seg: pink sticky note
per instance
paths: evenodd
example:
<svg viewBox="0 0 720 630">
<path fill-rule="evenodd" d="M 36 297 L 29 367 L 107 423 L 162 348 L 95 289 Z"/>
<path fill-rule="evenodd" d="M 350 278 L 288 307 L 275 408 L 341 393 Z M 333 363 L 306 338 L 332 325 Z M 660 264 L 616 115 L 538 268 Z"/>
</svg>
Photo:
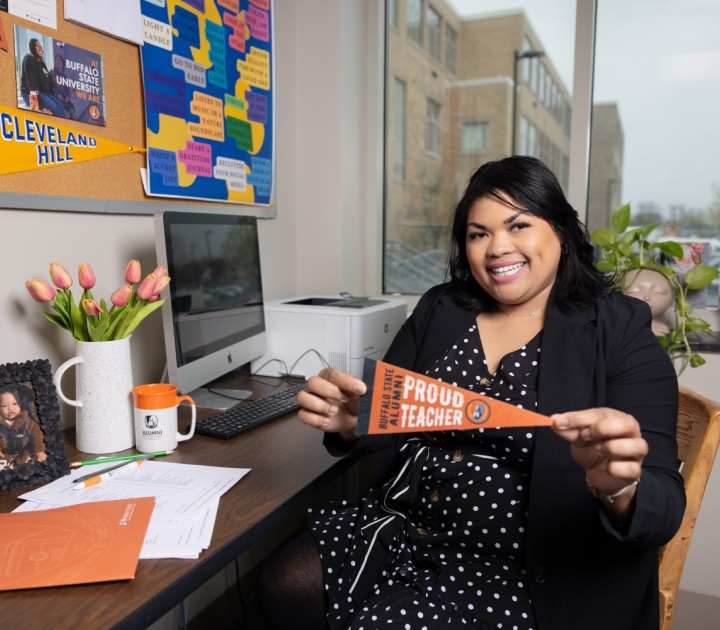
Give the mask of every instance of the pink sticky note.
<svg viewBox="0 0 720 630">
<path fill-rule="evenodd" d="M 187 174 L 205 177 L 213 177 L 212 168 L 212 149 L 209 144 L 192 141 L 186 141 L 186 149 L 177 151 L 179 161 L 183 163 Z"/>
</svg>

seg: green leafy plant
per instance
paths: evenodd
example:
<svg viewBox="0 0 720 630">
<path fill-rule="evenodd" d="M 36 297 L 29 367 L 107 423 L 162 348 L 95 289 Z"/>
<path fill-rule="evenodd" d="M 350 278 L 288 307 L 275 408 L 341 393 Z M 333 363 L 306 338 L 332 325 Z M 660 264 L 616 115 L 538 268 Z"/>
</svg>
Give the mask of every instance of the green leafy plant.
<svg viewBox="0 0 720 630">
<path fill-rule="evenodd" d="M 596 265 L 601 272 L 613 274 L 615 284 L 622 290 L 629 288 L 623 283 L 629 271 L 647 269 L 660 272 L 668 279 L 674 291 L 675 327 L 668 333 L 657 336 L 673 361 L 682 359 L 681 374 L 687 365 L 698 367 L 705 363 L 705 359 L 692 351 L 687 336 L 688 332 L 710 332 L 710 324 L 701 318 L 692 316 L 693 308 L 687 301 L 687 291 L 707 287 L 718 275 L 718 270 L 710 267 L 698 265 L 689 270 L 682 281 L 676 271 L 661 261 L 661 253 L 676 258 L 683 257 L 683 248 L 675 241 L 651 242 L 647 239 L 660 223 L 629 229 L 631 213 L 630 203 L 615 211 L 611 218 L 611 228 L 600 228 L 592 233 L 590 240 L 601 247 L 601 259 Z"/>
</svg>

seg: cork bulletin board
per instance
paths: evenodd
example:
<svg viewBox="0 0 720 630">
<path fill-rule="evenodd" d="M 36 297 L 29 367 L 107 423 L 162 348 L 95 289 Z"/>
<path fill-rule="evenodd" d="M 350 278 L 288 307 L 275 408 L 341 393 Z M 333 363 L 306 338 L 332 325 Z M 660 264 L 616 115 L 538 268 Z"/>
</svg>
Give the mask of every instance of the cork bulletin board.
<svg viewBox="0 0 720 630">
<path fill-rule="evenodd" d="M 221 203 L 213 204 L 145 196 L 139 171 L 146 166 L 146 154 L 127 154 L 43 170 L 0 175 L 0 208 L 141 214 L 150 214 L 162 210 L 247 214 L 264 218 L 275 218 L 276 209 Z M 63 1 L 57 0 L 57 30 L 47 28 L 0 11 L 9 50 L 0 50 L 0 105 L 17 109 L 17 94 L 13 28 L 15 24 L 100 54 L 103 58 L 107 126 L 103 127 L 63 119 L 57 121 L 111 140 L 139 147 L 146 147 L 144 108 L 140 50 L 137 46 L 64 20 Z"/>
</svg>

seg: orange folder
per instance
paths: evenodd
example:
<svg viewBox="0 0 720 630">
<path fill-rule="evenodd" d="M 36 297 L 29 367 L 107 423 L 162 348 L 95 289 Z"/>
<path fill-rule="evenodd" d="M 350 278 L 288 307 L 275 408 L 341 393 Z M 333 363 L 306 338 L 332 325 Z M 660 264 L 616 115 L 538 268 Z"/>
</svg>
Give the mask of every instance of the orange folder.
<svg viewBox="0 0 720 630">
<path fill-rule="evenodd" d="M 130 579 L 134 577 L 140 553 L 155 503 L 155 497 L 139 498 L 97 502 L 40 511 L 0 514 L 0 590 L 12 590 Z"/>
<path fill-rule="evenodd" d="M 451 430 L 466 430 L 482 428 L 536 426 L 549 426 L 554 423 L 551 418 L 438 380 L 382 362 L 365 358 L 363 379 L 368 389 L 367 394 L 361 398 L 356 433 L 360 435 Z"/>
</svg>

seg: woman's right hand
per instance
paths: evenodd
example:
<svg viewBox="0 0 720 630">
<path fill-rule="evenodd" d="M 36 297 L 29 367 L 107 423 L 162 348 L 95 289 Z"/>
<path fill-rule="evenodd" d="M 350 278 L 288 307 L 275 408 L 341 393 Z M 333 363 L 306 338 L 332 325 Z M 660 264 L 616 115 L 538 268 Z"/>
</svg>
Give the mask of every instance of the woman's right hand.
<svg viewBox="0 0 720 630">
<path fill-rule="evenodd" d="M 319 374 L 308 381 L 308 391 L 303 391 L 298 394 L 297 399 L 302 408 L 299 412 L 299 416 L 302 422 L 323 431 L 338 433 L 343 440 L 350 443 L 357 441 L 358 437 L 355 433 L 360 397 L 367 392 L 366 386 L 362 380 L 352 375 L 333 368 L 325 368 Z"/>
</svg>

